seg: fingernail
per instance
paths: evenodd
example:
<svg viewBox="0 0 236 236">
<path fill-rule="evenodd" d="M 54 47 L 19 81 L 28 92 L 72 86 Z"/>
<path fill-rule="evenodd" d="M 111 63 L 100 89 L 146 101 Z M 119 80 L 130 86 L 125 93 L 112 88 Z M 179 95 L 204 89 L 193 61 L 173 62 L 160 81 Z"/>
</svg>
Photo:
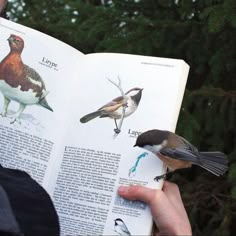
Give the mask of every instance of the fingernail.
<svg viewBox="0 0 236 236">
<path fill-rule="evenodd" d="M 128 187 L 124 186 L 120 186 L 118 189 L 119 194 L 120 193 L 124 193 L 128 191 Z"/>
</svg>

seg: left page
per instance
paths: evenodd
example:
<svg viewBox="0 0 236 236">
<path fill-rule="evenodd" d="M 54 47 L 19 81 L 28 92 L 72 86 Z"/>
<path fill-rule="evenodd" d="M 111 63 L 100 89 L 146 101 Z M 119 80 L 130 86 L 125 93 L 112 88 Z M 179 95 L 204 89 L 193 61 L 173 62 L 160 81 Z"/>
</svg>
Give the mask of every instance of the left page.
<svg viewBox="0 0 236 236">
<path fill-rule="evenodd" d="M 64 122 L 69 113 L 67 109 L 70 103 L 70 92 L 72 88 L 70 81 L 77 80 L 78 76 L 75 72 L 79 59 L 84 56 L 82 53 L 56 39 L 42 33 L 7 20 L 0 18 L 0 164 L 6 167 L 26 170 L 35 180 L 44 185 L 46 181 L 45 176 L 54 165 L 53 164 L 59 143 L 64 131 Z"/>
</svg>

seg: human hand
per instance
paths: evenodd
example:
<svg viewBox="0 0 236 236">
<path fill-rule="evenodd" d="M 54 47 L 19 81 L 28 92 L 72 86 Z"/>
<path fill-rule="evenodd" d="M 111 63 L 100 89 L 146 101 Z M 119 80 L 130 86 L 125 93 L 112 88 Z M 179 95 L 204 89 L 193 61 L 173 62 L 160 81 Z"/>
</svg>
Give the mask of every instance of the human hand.
<svg viewBox="0 0 236 236">
<path fill-rule="evenodd" d="M 7 2 L 7 0 L 0 0 L 0 13 L 3 11 Z"/>
<path fill-rule="evenodd" d="M 157 190 L 149 188 L 142 186 L 123 186 L 119 187 L 118 192 L 120 196 L 129 200 L 139 200 L 144 202 L 148 204 L 150 208 L 152 215 L 154 221 L 159 231 L 157 235 L 192 235 L 191 226 L 185 209 L 183 204 L 178 186 L 176 184 L 166 181 L 165 180 L 162 190 Z"/>
</svg>

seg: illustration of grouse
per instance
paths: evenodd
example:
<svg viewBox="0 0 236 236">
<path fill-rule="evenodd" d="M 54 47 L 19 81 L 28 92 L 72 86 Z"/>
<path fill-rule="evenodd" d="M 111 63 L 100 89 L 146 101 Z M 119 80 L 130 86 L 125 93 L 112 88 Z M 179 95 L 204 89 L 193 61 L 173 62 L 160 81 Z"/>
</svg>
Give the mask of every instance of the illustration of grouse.
<svg viewBox="0 0 236 236">
<path fill-rule="evenodd" d="M 7 112 L 9 104 L 12 100 L 19 103 L 19 110 L 11 116 L 15 119 L 11 123 L 17 121 L 20 123 L 20 116 L 24 110 L 27 105 L 32 105 L 36 104 L 41 106 L 51 111 L 54 111 L 48 104 L 45 97 L 48 93 L 46 90 L 45 85 L 42 79 L 38 73 L 32 68 L 24 64 L 21 57 L 21 54 L 24 48 L 24 41 L 21 37 L 11 34 L 8 40 L 10 48 L 9 54 L 1 61 L 0 66 L 0 90 L 4 97 L 4 103 L 3 110 L 1 113 L 2 116 L 7 116 Z"/>
</svg>

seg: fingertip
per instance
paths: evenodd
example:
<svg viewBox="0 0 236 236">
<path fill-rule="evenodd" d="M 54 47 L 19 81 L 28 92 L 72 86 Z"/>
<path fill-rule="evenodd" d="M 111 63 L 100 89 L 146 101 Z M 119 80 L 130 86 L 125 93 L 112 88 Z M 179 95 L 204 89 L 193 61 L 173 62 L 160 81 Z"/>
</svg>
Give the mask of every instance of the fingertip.
<svg viewBox="0 0 236 236">
<path fill-rule="evenodd" d="M 139 200 L 145 202 L 149 204 L 150 203 L 155 199 L 160 198 L 159 195 L 162 195 L 163 192 L 160 190 L 158 190 L 142 186 L 136 185 L 133 185 L 129 186 L 120 186 L 118 189 L 118 193 L 120 196 L 125 198 L 129 200 Z"/>
<path fill-rule="evenodd" d="M 120 186 L 118 189 L 118 193 L 120 196 L 125 198 L 129 200 L 136 200 L 138 198 L 137 193 L 137 192 L 139 188 L 139 186 L 133 185 L 129 186 Z"/>
<path fill-rule="evenodd" d="M 118 193 L 122 195 L 123 194 L 127 193 L 128 192 L 128 188 L 130 187 L 124 186 L 119 186 L 118 189 Z"/>
<path fill-rule="evenodd" d="M 118 194 L 121 196 L 130 200 L 135 200 L 136 194 L 136 192 L 139 186 L 131 185 L 129 186 L 119 186 L 118 190 Z"/>
</svg>

